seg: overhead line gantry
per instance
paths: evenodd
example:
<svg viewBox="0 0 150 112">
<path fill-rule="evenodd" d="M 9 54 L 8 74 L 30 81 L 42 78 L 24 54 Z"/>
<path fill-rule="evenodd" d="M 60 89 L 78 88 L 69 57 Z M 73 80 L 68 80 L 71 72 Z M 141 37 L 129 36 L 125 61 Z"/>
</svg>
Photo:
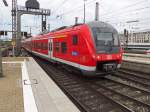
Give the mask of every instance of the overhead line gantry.
<svg viewBox="0 0 150 112">
<path fill-rule="evenodd" d="M 13 34 L 12 32 L 13 39 L 16 43 L 16 55 L 19 55 L 20 54 L 21 44 L 21 16 L 24 14 L 37 15 L 41 15 L 42 17 L 42 32 L 46 30 L 46 18 L 48 15 L 49 17 L 51 13 L 50 9 L 44 9 L 40 8 L 40 4 L 35 0 L 27 0 L 26 3 L 25 7 L 23 6 L 18 6 L 17 4 L 17 0 L 12 0 L 12 28 Z"/>
</svg>

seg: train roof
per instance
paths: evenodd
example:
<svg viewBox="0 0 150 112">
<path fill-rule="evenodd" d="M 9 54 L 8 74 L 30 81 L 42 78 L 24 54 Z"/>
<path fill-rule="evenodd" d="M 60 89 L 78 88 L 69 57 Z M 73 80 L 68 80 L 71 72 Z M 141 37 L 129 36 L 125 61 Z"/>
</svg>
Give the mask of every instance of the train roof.
<svg viewBox="0 0 150 112">
<path fill-rule="evenodd" d="M 99 21 L 93 21 L 86 24 L 89 25 L 91 27 L 108 27 L 113 28 L 113 26 L 105 22 Z"/>
<path fill-rule="evenodd" d="M 113 26 L 107 23 L 100 21 L 91 21 L 93 22 L 89 22 L 85 24 L 88 25 L 90 27 L 97 27 L 104 28 L 105 27 L 106 28 L 115 29 Z M 53 32 L 59 31 L 69 28 L 71 28 L 82 25 L 86 25 L 84 24 L 74 24 L 76 25 L 68 26 L 63 26 L 59 28 L 55 29 L 50 32 Z"/>
<path fill-rule="evenodd" d="M 78 24 L 70 26 L 65 26 L 55 29 L 50 32 L 46 32 L 42 34 L 35 36 L 31 37 L 34 38 L 41 38 L 41 35 L 44 39 L 45 36 L 51 33 L 55 32 L 59 33 L 57 32 L 68 31 L 71 29 L 76 27 L 77 28 L 78 28 L 83 25 L 86 25 L 91 28 L 96 27 L 101 28 L 99 29 L 105 32 L 110 32 L 108 31 L 113 32 L 117 32 L 117 30 L 111 25 L 107 23 L 100 21 L 91 21 L 93 22 L 89 22 L 85 24 Z"/>
<path fill-rule="evenodd" d="M 93 21 L 86 24 L 91 28 L 96 27 L 97 27 L 101 29 L 103 29 L 103 31 L 117 32 L 117 30 L 111 25 L 105 22 L 99 21 Z"/>
<path fill-rule="evenodd" d="M 89 22 L 85 24 L 77 24 L 70 26 L 63 26 L 59 28 L 55 29 L 50 32 L 47 32 L 40 35 L 47 34 L 53 32 L 57 32 L 62 31 L 67 29 L 68 31 L 68 29 L 76 27 L 76 26 L 87 25 L 90 27 L 96 27 L 103 28 L 107 29 L 108 32 L 108 28 L 110 30 L 115 30 L 116 31 L 114 27 L 111 25 L 107 23 L 99 21 L 91 21 L 93 22 Z"/>
</svg>

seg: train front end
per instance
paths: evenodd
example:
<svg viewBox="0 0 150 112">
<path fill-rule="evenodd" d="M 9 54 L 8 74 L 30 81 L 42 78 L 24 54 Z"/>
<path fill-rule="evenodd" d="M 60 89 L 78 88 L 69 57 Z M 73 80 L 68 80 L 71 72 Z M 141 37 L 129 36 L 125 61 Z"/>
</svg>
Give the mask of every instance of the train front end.
<svg viewBox="0 0 150 112">
<path fill-rule="evenodd" d="M 91 56 L 95 62 L 95 71 L 91 71 L 84 73 L 92 76 L 95 75 L 102 75 L 100 76 L 107 75 L 109 73 L 115 72 L 116 71 L 120 68 L 122 61 L 122 49 L 121 47 L 118 33 L 116 29 L 110 25 L 106 23 L 102 22 L 94 21 L 96 22 L 91 22 L 87 24 L 89 28 L 91 33 L 91 37 L 93 41 L 95 50 L 93 54 L 91 54 Z"/>
</svg>

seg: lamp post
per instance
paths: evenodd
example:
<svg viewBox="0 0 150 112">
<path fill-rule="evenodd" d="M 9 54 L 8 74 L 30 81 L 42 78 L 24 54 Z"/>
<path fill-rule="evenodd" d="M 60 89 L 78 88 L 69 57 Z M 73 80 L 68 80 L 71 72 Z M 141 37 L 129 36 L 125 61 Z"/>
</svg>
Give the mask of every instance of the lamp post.
<svg viewBox="0 0 150 112">
<path fill-rule="evenodd" d="M 84 0 L 84 18 L 83 22 L 84 24 L 86 20 L 85 19 L 86 14 L 85 13 L 85 9 L 86 11 L 85 6 L 85 2 L 88 0 Z"/>
</svg>

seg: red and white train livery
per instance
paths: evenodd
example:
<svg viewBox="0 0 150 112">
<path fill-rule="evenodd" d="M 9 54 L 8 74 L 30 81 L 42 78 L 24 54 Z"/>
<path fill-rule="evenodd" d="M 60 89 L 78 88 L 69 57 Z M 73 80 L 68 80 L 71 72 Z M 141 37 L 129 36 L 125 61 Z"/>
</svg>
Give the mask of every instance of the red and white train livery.
<svg viewBox="0 0 150 112">
<path fill-rule="evenodd" d="M 53 62 L 63 63 L 76 68 L 82 72 L 83 74 L 92 76 L 105 74 L 109 72 L 113 72 L 120 68 L 122 60 L 122 49 L 120 43 L 118 34 L 115 28 L 114 28 L 110 25 L 106 23 L 97 21 L 93 21 L 86 24 L 82 24 L 69 27 L 63 29 L 59 29 L 48 33 L 46 34 L 40 35 L 23 40 L 22 43 L 23 47 L 29 51 L 30 52 L 41 57 Z"/>
</svg>

